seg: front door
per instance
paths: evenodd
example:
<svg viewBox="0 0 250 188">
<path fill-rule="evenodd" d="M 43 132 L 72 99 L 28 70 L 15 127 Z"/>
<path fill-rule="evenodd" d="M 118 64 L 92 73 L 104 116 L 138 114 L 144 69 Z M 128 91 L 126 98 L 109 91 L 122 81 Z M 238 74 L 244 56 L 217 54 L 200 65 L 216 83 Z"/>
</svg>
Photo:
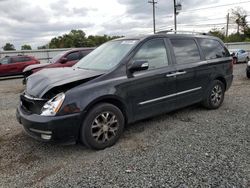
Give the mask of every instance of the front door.
<svg viewBox="0 0 250 188">
<path fill-rule="evenodd" d="M 134 73 L 127 84 L 127 96 L 128 102 L 132 108 L 133 116 L 133 120 L 137 120 L 145 118 L 168 111 L 174 108 L 175 100 L 174 94 L 176 91 L 175 77 L 168 76 L 175 72 L 175 69 L 171 63 L 170 54 L 166 48 L 166 44 L 165 39 L 161 38 L 156 38 L 145 42 L 139 49 L 134 56 L 130 62 L 131 63 L 138 61 L 147 61 L 149 64 L 149 69 L 145 71 L 139 71 Z"/>
</svg>

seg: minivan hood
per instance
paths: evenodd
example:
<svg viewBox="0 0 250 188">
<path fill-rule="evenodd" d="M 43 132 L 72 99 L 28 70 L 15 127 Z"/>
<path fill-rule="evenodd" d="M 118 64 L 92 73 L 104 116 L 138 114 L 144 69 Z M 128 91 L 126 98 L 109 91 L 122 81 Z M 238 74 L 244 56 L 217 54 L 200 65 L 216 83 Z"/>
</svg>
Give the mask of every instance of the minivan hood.
<svg viewBox="0 0 250 188">
<path fill-rule="evenodd" d="M 26 87 L 26 93 L 31 96 L 34 97 L 42 98 L 43 95 L 51 89 L 58 86 L 62 86 L 73 82 L 80 81 L 89 80 L 96 77 L 101 75 L 105 73 L 104 72 L 74 68 L 70 67 L 64 67 L 62 68 L 44 69 L 28 77 Z"/>
<path fill-rule="evenodd" d="M 26 67 L 24 67 L 26 68 L 22 71 L 25 72 L 38 68 L 45 67 L 51 64 L 48 63 L 44 63 L 42 64 L 38 64 L 30 65 Z"/>
</svg>

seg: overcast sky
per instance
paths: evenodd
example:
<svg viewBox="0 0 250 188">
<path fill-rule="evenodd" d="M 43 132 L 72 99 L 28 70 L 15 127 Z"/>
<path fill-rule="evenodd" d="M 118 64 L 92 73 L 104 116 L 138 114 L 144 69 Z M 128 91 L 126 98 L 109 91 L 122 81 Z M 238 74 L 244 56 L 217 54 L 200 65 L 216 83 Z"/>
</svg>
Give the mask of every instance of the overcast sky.
<svg viewBox="0 0 250 188">
<path fill-rule="evenodd" d="M 87 35 L 92 35 L 96 34 L 101 35 L 105 34 L 112 35 L 131 35 L 141 33 L 148 33 L 152 32 L 152 5 L 148 3 L 148 0 L 0 0 L 0 48 L 8 41 L 15 45 L 16 49 L 20 49 L 20 46 L 24 44 L 30 44 L 33 48 L 48 43 L 52 37 L 58 36 L 68 32 L 72 29 L 83 29 Z M 250 16 L 250 1 L 244 0 L 234 1 L 236 0 L 182 0 L 176 1 L 182 3 L 182 10 L 178 16 L 178 28 L 184 30 L 207 31 L 212 28 L 216 27 L 221 29 L 225 28 L 226 16 L 229 10 L 238 6 L 242 7 L 247 11 Z M 157 0 L 156 9 L 156 30 L 167 29 L 173 28 L 173 0 Z M 227 4 L 232 4 L 229 6 L 223 6 Z M 233 29 L 234 25 L 229 26 Z"/>
</svg>

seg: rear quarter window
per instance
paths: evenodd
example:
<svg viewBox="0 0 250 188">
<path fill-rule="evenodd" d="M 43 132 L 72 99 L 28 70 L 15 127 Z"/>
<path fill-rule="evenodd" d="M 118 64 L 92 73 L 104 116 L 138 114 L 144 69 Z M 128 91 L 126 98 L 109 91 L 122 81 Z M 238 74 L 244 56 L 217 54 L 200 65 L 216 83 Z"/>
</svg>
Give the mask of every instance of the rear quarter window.
<svg viewBox="0 0 250 188">
<path fill-rule="evenodd" d="M 230 55 L 228 51 L 218 40 L 212 39 L 197 39 L 200 46 L 205 56 L 205 58 L 206 60 L 220 58 L 225 57 L 229 57 Z"/>
<path fill-rule="evenodd" d="M 197 45 L 194 39 L 173 39 L 169 40 L 171 41 L 173 48 L 177 64 L 184 64 L 197 62 L 201 60 L 201 59 Z"/>
</svg>

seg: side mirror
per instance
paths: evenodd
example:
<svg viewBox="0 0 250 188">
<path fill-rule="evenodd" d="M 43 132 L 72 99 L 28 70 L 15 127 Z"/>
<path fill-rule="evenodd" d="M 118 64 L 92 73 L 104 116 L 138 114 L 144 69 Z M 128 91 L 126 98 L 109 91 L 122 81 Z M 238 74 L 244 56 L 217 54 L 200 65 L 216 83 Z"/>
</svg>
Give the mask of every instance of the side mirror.
<svg viewBox="0 0 250 188">
<path fill-rule="evenodd" d="M 64 57 L 64 58 L 61 59 L 60 63 L 63 64 L 67 62 L 68 60 L 68 59 Z"/>
<path fill-rule="evenodd" d="M 3 64 L 1 63 L 0 63 L 1 66 Z"/>
<path fill-rule="evenodd" d="M 149 64 L 147 60 L 136 60 L 136 62 L 135 60 L 129 68 L 129 70 L 131 73 L 139 71 L 146 70 L 149 68 Z"/>
</svg>

